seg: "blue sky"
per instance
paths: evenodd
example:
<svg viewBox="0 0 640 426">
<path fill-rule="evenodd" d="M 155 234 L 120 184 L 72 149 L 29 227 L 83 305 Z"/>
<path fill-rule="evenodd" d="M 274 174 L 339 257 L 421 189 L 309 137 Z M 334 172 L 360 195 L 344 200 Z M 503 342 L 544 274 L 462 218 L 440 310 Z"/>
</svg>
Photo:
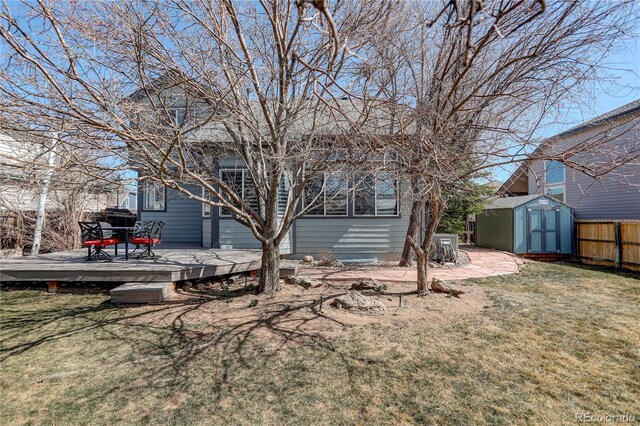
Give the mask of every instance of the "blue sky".
<svg viewBox="0 0 640 426">
<path fill-rule="evenodd" d="M 573 107 L 567 110 L 565 116 L 560 118 L 558 123 L 546 127 L 535 135 L 539 138 L 550 137 L 576 125 L 624 105 L 640 98 L 640 33 L 636 33 L 636 37 L 626 42 L 626 49 L 621 49 L 607 59 L 607 68 L 611 78 L 607 81 L 594 82 L 588 86 L 587 90 L 579 94 L 579 100 L 582 105 Z M 494 170 L 493 178 L 500 181 L 506 180 L 517 165 L 512 165 L 498 170 Z"/>
</svg>

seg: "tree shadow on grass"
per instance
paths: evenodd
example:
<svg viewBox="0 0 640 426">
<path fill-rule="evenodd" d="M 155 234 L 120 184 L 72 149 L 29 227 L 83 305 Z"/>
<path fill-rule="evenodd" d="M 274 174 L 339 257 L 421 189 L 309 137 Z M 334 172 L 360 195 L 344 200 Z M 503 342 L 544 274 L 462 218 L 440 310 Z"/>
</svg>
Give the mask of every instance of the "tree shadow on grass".
<svg viewBox="0 0 640 426">
<path fill-rule="evenodd" d="M 30 352 L 43 350 L 50 344 L 67 341 L 73 346 L 76 337 L 91 338 L 98 335 L 101 343 L 120 348 L 121 352 L 107 365 L 91 365 L 88 369 L 83 365 L 69 374 L 85 376 L 90 380 L 114 369 L 126 369 L 127 373 L 115 373 L 119 377 L 131 375 L 132 379 L 109 383 L 87 397 L 87 402 L 99 402 L 120 392 L 133 396 L 140 392 L 152 391 L 159 395 L 183 392 L 190 394 L 197 383 L 206 380 L 212 382 L 207 387 L 212 393 L 206 397 L 217 405 L 229 384 L 230 370 L 240 368 L 250 371 L 268 368 L 273 359 L 291 344 L 313 350 L 314 356 L 310 364 L 320 363 L 330 356 L 346 366 L 354 363 L 368 365 L 385 362 L 344 350 L 315 330 L 315 323 L 331 323 L 338 327 L 347 328 L 351 326 L 319 310 L 320 300 L 282 300 L 266 301 L 259 312 L 238 308 L 244 312 L 230 321 L 220 316 L 208 318 L 204 328 L 193 323 L 194 313 L 214 309 L 229 297 L 237 297 L 247 292 L 242 289 L 232 294 L 198 294 L 182 293 L 185 298 L 158 305 L 122 309 L 115 307 L 108 302 L 90 306 L 63 307 L 46 305 L 40 309 L 20 310 L 15 305 L 4 307 L 0 322 L 3 333 L 0 351 L 0 363 L 16 357 L 28 357 Z M 213 366 L 208 378 L 200 377 L 203 363 Z M 339 291 L 324 296 L 325 307 L 329 300 L 345 293 Z M 65 371 L 54 374 L 63 378 Z M 347 376 L 353 370 L 346 367 Z M 283 385 L 296 387 L 295 383 Z"/>
</svg>

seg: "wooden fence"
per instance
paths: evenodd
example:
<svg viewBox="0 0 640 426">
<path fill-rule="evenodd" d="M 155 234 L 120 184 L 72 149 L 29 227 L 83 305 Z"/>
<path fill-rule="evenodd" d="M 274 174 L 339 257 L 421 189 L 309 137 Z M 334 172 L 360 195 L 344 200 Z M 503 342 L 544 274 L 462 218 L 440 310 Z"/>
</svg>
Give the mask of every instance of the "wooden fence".
<svg viewBox="0 0 640 426">
<path fill-rule="evenodd" d="M 576 221 L 576 255 L 583 263 L 610 266 L 632 270 L 640 271 L 640 221 Z"/>
</svg>

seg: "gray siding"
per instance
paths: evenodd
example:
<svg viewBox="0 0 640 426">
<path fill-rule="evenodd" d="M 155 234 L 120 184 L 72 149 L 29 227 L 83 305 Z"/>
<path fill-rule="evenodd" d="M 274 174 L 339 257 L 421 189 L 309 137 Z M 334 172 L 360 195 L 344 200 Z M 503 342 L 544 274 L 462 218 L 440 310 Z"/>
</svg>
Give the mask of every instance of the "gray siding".
<svg viewBox="0 0 640 426">
<path fill-rule="evenodd" d="M 203 247 L 207 248 L 211 248 L 211 219 L 207 218 L 203 218 L 202 221 L 202 243 Z"/>
<path fill-rule="evenodd" d="M 608 174 L 603 176 L 601 180 L 597 181 L 583 173 L 566 167 L 565 174 L 565 202 L 575 209 L 575 216 L 578 220 L 601 219 L 640 219 L 640 169 L 628 166 L 619 168 Z M 639 137 L 638 132 L 638 120 L 619 127 L 613 131 L 625 136 L 609 142 L 612 152 L 617 152 L 627 139 L 632 139 L 632 144 L 637 143 Z M 542 160 L 531 163 L 529 174 L 529 194 L 543 193 L 544 187 L 544 166 Z M 585 141 L 604 129 L 604 124 L 570 136 L 559 144 L 558 152 Z M 596 157 L 587 159 L 589 163 L 607 161 L 606 150 L 601 148 L 602 154 Z M 637 128 L 629 130 L 633 125 Z"/>
<path fill-rule="evenodd" d="M 250 229 L 231 218 L 220 218 L 219 225 L 220 245 L 235 249 L 261 249 L 261 243 L 255 238 Z M 281 242 L 280 249 L 281 254 L 286 255 L 292 254 L 292 250 L 293 244 L 292 237 L 295 233 L 292 227 L 287 234 L 286 238 Z"/>
<path fill-rule="evenodd" d="M 165 225 L 162 235 L 162 241 L 169 243 L 185 243 L 197 245 L 202 245 L 202 234 L 201 203 L 195 200 L 188 198 L 175 190 L 167 189 L 166 207 L 166 211 L 148 211 L 140 210 L 140 220 L 161 220 L 165 221 Z M 197 185 L 186 185 L 185 187 L 195 194 L 200 194 L 200 187 Z"/>
<path fill-rule="evenodd" d="M 220 218 L 219 225 L 220 244 L 223 249 L 226 246 L 232 246 L 229 248 L 238 249 L 257 249 L 261 248 L 259 241 L 255 239 L 250 229 L 234 220 L 230 218 Z"/>
<path fill-rule="evenodd" d="M 408 214 L 400 218 L 303 218 L 298 220 L 296 224 L 296 252 L 295 257 L 301 257 L 305 255 L 312 255 L 317 257 L 320 252 L 327 252 L 333 254 L 339 259 L 362 259 L 383 258 L 390 254 L 399 257 L 403 249 L 408 223 Z"/>
</svg>

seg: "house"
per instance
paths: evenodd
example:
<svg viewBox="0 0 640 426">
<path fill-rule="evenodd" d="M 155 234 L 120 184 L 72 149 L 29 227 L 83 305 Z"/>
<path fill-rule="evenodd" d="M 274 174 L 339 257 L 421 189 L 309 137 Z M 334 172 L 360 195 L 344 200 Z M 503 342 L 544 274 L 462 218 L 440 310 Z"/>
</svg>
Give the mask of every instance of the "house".
<svg viewBox="0 0 640 426">
<path fill-rule="evenodd" d="M 293 223 L 286 239 L 281 246 L 281 253 L 298 259 L 306 255 L 335 257 L 342 260 L 365 261 L 399 256 L 403 249 L 409 217 L 408 204 L 401 201 L 401 193 L 405 185 L 386 173 L 380 173 L 375 177 L 368 177 L 358 182 L 359 191 L 354 190 L 354 179 L 343 175 L 330 176 L 320 197 L 324 197 L 326 202 L 321 203 Z M 228 211 L 201 203 L 156 183 L 140 180 L 138 192 L 138 220 L 162 220 L 166 223 L 163 232 L 163 242 L 215 248 L 240 249 L 257 249 L 261 246 L 249 229 L 232 218 Z M 234 181 L 246 192 L 249 187 L 249 175 L 241 162 L 232 158 L 220 160 L 219 171 L 223 180 Z M 191 192 L 203 191 L 200 187 L 193 185 L 186 185 Z M 286 200 L 286 189 L 283 185 L 280 196 Z"/>
<path fill-rule="evenodd" d="M 281 254 L 297 258 L 307 255 L 319 256 L 324 255 L 345 260 L 371 260 L 399 256 L 403 249 L 409 217 L 408 206 L 400 200 L 405 186 L 389 172 L 351 176 L 341 172 L 327 172 L 323 177 L 326 184 L 311 185 L 304 202 L 314 202 L 305 214 L 294 222 L 280 248 Z M 236 221 L 227 209 L 212 207 L 145 178 L 139 173 L 138 188 L 138 220 L 165 220 L 162 238 L 163 242 L 175 245 L 193 245 L 212 248 L 241 249 L 259 249 L 261 245 L 249 228 Z M 252 179 L 242 160 L 231 152 L 217 156 L 210 172 L 214 173 L 229 185 L 237 187 L 245 202 L 251 205 L 258 203 L 252 192 Z M 178 104 L 183 92 L 176 91 L 177 103 L 171 105 L 171 115 L 175 109 L 175 120 L 180 121 L 190 112 Z M 214 123 L 205 132 L 204 138 L 219 140 L 226 136 Z M 194 194 L 201 194 L 206 197 L 201 186 L 185 183 L 184 187 Z M 281 182 L 279 198 L 286 201 L 289 189 L 286 180 Z M 306 124 L 302 119 L 295 137 L 304 137 L 308 134 Z M 334 122 L 325 116 L 326 135 L 331 135 Z M 145 100 L 137 91 L 132 97 L 141 103 Z M 352 100 L 341 99 L 335 101 L 353 104 Z M 169 86 L 166 91 L 175 89 Z"/>
<path fill-rule="evenodd" d="M 40 197 L 42 180 L 48 168 L 48 152 L 42 140 L 27 132 L 8 132 L 0 133 L 0 213 L 37 211 Z M 71 168 L 61 164 L 62 158 L 53 156 L 52 160 L 55 168 L 51 176 L 51 182 L 46 202 L 46 210 L 57 210 L 69 207 L 69 203 L 74 202 L 74 208 L 84 212 L 99 212 L 108 206 L 108 194 L 111 190 L 103 185 L 92 185 L 84 175 L 74 172 Z"/>
<path fill-rule="evenodd" d="M 133 213 L 137 213 L 137 205 L 138 199 L 137 190 L 131 188 L 127 185 L 120 185 L 109 195 L 108 204 L 108 208 L 114 208 L 118 209 L 127 210 Z"/>
<path fill-rule="evenodd" d="M 640 99 L 639 99 L 579 125 L 545 140 L 531 155 L 531 159 L 522 163 L 497 191 L 498 196 L 506 197 L 539 194 L 546 194 L 572 207 L 577 220 L 609 220 L 640 219 L 640 137 Z M 582 171 L 565 166 L 562 162 L 536 159 L 537 154 L 553 153 L 558 154 L 576 152 L 587 169 L 607 171 L 613 163 L 619 166 L 597 179 L 589 176 Z M 599 140 L 605 140 L 607 144 L 596 142 L 597 148 L 592 151 L 581 152 L 580 148 Z"/>
</svg>

